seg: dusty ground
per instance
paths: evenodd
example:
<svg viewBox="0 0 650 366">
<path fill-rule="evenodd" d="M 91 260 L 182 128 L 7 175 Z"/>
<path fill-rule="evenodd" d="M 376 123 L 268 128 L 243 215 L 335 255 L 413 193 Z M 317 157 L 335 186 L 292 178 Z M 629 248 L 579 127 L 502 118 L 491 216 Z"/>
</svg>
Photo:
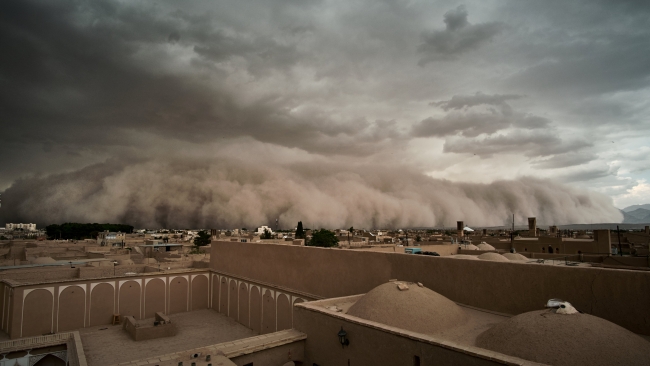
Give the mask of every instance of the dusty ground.
<svg viewBox="0 0 650 366">
<path fill-rule="evenodd" d="M 159 355 L 191 349 L 249 337 L 256 335 L 253 331 L 235 322 L 234 320 L 212 310 L 202 310 L 170 315 L 171 321 L 177 325 L 177 336 L 137 342 L 132 340 L 120 325 L 110 326 L 112 325 L 80 329 L 80 333 L 86 358 L 89 366 L 105 366 L 133 360 L 142 359 Z"/>
</svg>

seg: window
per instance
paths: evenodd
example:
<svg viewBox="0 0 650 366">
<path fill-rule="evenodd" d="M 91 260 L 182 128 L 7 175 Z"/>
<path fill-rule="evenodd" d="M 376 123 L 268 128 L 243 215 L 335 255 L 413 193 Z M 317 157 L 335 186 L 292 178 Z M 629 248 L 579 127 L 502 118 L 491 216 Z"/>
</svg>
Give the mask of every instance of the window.
<svg viewBox="0 0 650 366">
<path fill-rule="evenodd" d="M 420 366 L 421 362 L 420 364 L 420 357 L 416 355 L 415 355 L 413 359 L 413 366 Z"/>
<path fill-rule="evenodd" d="M 245 364 L 242 366 L 253 366 L 253 362 Z"/>
</svg>

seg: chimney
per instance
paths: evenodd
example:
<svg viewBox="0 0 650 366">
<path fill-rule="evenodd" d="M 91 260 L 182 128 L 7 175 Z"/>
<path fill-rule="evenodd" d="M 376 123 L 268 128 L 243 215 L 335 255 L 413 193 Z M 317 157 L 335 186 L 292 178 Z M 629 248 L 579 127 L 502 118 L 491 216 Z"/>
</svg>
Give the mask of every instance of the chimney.
<svg viewBox="0 0 650 366">
<path fill-rule="evenodd" d="M 529 230 L 529 236 L 537 237 L 536 222 L 536 218 L 534 217 L 530 217 L 528 218 Z"/>
<path fill-rule="evenodd" d="M 648 235 L 650 235 L 650 226 L 645 226 L 645 233 Z"/>
<path fill-rule="evenodd" d="M 464 230 L 463 232 L 464 226 L 464 222 L 462 221 L 457 221 L 457 235 L 459 240 L 462 240 L 464 237 Z"/>
</svg>

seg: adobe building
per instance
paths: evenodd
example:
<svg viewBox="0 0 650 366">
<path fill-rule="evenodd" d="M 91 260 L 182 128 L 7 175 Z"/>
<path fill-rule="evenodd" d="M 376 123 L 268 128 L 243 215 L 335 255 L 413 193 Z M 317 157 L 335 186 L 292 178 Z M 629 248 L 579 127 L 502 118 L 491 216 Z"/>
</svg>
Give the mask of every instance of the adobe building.
<svg viewBox="0 0 650 366">
<path fill-rule="evenodd" d="M 529 232 L 529 236 L 534 237 L 538 236 L 538 234 L 536 222 L 536 218 L 534 217 L 530 217 L 528 218 Z"/>
<path fill-rule="evenodd" d="M 641 290 L 650 287 L 650 271 L 539 265 L 508 260 L 469 260 L 407 254 L 273 244 L 221 241 L 212 243 L 209 268 L 183 268 L 161 272 L 150 269 L 138 273 L 109 276 L 98 272 L 86 278 L 50 276 L 38 279 L 6 277 L 0 281 L 0 328 L 13 340 L 0 343 L 0 349 L 17 340 L 24 343 L 47 334 L 79 333 L 89 366 L 132 365 L 205 365 L 210 364 L 237 365 L 453 365 L 464 364 L 487 365 L 564 365 L 649 364 L 650 343 L 639 335 L 650 336 L 650 293 Z M 113 325 L 115 314 L 133 325 L 144 319 L 154 319 L 156 312 L 180 329 L 178 335 L 147 340 L 152 347 L 142 347 L 135 340 L 121 341 L 114 349 L 108 339 L 130 339 L 123 326 Z M 184 323 L 194 314 L 216 323 L 196 340 L 187 334 L 200 323 Z M 564 308 L 544 308 L 550 298 L 569 301 Z M 223 337 L 211 344 L 200 344 L 201 340 L 220 331 Z M 508 339 L 507 345 L 495 343 L 494 339 Z M 96 338 L 115 333 L 115 338 Z M 566 311 L 574 307 L 584 313 Z M 547 339 L 549 333 L 558 339 Z"/>
</svg>

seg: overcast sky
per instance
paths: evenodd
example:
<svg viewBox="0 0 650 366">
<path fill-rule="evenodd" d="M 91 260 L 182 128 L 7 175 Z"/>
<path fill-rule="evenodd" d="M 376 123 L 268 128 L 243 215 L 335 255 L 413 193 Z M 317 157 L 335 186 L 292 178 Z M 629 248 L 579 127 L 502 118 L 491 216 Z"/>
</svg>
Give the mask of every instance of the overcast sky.
<svg viewBox="0 0 650 366">
<path fill-rule="evenodd" d="M 339 167 L 341 171 L 376 170 L 426 174 L 438 182 L 488 183 L 526 179 L 544 179 L 571 190 L 603 193 L 619 208 L 650 201 L 650 1 L 497 1 L 327 0 L 203 1 L 5 1 L 0 2 L 0 114 L 0 186 L 5 203 L 11 190 L 51 195 L 56 183 L 101 165 L 101 189 L 108 189 L 107 172 L 172 161 L 179 166 L 150 176 L 154 180 L 189 176 L 182 170 L 195 163 L 213 167 L 221 161 L 239 160 L 243 171 L 253 164 L 296 172 L 296 165 Z M 172 196 L 177 193 L 163 190 L 158 194 Z"/>
</svg>

